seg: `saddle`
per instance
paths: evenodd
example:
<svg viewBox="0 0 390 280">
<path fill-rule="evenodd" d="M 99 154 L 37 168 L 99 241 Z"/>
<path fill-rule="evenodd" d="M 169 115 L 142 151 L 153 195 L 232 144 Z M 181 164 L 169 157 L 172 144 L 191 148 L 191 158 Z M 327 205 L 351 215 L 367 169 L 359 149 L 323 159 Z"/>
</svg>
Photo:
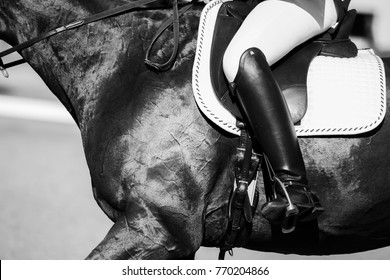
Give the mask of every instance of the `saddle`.
<svg viewBox="0 0 390 280">
<path fill-rule="evenodd" d="M 336 28 L 328 30 L 327 32 L 297 47 L 276 64 L 272 66 L 272 70 L 277 81 L 283 93 L 289 108 L 294 124 L 299 123 L 307 111 L 307 79 L 309 67 L 314 58 L 321 55 L 326 56 L 349 58 L 357 56 L 358 50 L 355 44 L 349 38 L 353 27 L 356 16 L 356 10 L 344 11 L 344 17 L 339 23 Z M 219 9 L 215 25 L 211 48 L 210 59 L 210 71 L 211 83 L 218 98 L 221 102 L 237 119 L 241 120 L 242 116 L 230 93 L 229 86 L 222 70 L 222 62 L 224 53 L 229 43 L 245 18 L 254 7 L 261 1 L 253 0 L 247 1 L 232 1 L 224 2 Z"/>
<path fill-rule="evenodd" d="M 369 132 L 379 126 L 384 118 L 386 110 L 386 83 L 383 61 L 370 49 L 357 49 L 348 37 L 351 31 L 356 14 L 354 10 L 347 12 L 345 11 L 345 15 L 337 26 L 297 47 L 272 67 L 274 75 L 282 90 L 290 110 L 298 136 L 320 136 L 353 135 Z M 223 130 L 233 135 L 241 135 L 241 130 L 236 123 L 241 120 L 240 112 L 230 94 L 229 87 L 222 70 L 222 59 L 224 51 L 245 17 L 254 6 L 256 2 L 248 2 L 224 0 L 213 0 L 204 7 L 200 20 L 196 53 L 193 68 L 192 84 L 194 97 L 199 108 L 203 115 Z M 340 5 L 348 1 L 334 0 Z"/>
</svg>

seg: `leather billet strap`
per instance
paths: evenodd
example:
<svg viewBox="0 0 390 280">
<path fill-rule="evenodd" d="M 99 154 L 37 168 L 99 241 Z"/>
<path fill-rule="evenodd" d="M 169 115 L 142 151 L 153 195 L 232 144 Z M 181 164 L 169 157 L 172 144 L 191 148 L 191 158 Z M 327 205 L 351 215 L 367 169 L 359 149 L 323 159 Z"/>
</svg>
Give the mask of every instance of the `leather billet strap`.
<svg viewBox="0 0 390 280">
<path fill-rule="evenodd" d="M 24 58 L 10 63 L 4 64 L 1 58 L 12 53 L 21 51 L 39 42 L 52 36 L 60 33 L 66 31 L 97 21 L 124 13 L 134 9 L 143 7 L 159 0 L 138 0 L 133 2 L 105 11 L 92 15 L 59 27 L 49 31 L 27 41 L 15 46 L 8 49 L 0 53 L 0 70 L 6 78 L 8 74 L 6 70 L 7 68 L 18 65 L 25 62 Z M 174 11 L 178 5 L 177 0 L 173 0 L 174 2 Z M 177 15 L 178 13 L 173 12 Z M 177 19 L 173 21 L 174 23 Z"/>
</svg>

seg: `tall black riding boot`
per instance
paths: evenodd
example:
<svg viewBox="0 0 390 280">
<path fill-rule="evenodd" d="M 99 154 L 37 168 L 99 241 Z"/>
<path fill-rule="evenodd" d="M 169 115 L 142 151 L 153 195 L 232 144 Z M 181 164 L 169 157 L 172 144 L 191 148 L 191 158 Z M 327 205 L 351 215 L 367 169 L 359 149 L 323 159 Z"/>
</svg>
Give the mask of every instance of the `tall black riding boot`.
<svg viewBox="0 0 390 280">
<path fill-rule="evenodd" d="M 242 54 L 238 73 L 233 84 L 236 98 L 244 116 L 247 120 L 260 147 L 268 159 L 275 173 L 274 181 L 279 182 L 276 197 L 262 206 L 262 214 L 274 225 L 281 226 L 284 233 L 294 231 L 296 220 L 305 221 L 315 219 L 323 210 L 317 197 L 307 188 L 306 170 L 288 107 L 263 53 L 258 48 L 250 48 Z"/>
</svg>

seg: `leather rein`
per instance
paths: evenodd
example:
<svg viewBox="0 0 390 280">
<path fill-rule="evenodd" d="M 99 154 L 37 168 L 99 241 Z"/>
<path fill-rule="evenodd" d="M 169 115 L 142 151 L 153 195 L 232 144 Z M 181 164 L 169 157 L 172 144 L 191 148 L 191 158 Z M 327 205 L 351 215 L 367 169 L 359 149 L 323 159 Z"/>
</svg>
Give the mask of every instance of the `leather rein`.
<svg viewBox="0 0 390 280">
<path fill-rule="evenodd" d="M 187 4 L 179 10 L 178 0 L 173 0 L 173 14 L 159 29 L 153 39 L 146 53 L 145 60 L 146 65 L 156 71 L 167 71 L 172 67 L 177 55 L 179 39 L 179 17 L 194 5 L 192 2 Z M 19 52 L 41 41 L 57 34 L 89 24 L 100 20 L 119 15 L 123 13 L 128 12 L 134 9 L 143 7 L 148 4 L 159 1 L 157 0 L 139 0 L 116 7 L 112 9 L 88 16 L 65 25 L 58 27 L 20 44 L 10 48 L 0 53 L 0 70 L 6 79 L 9 75 L 7 69 L 8 68 L 27 62 L 23 59 L 18 60 L 4 64 L 2 58 L 15 52 Z M 174 47 L 170 58 L 164 63 L 156 63 L 149 60 L 150 53 L 154 44 L 163 32 L 171 25 L 173 25 Z"/>
</svg>

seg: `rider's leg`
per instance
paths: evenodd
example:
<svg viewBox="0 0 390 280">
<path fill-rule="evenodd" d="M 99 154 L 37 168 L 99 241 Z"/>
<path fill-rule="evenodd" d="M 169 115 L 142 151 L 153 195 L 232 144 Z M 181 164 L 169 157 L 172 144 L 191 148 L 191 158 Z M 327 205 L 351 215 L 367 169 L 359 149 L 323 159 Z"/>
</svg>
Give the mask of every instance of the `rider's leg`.
<svg viewBox="0 0 390 280">
<path fill-rule="evenodd" d="M 319 215 L 323 210 L 317 198 L 307 187 L 306 172 L 300 149 L 287 105 L 269 67 L 269 63 L 274 63 L 296 46 L 313 36 L 326 30 L 337 21 L 337 13 L 332 0 L 321 0 L 317 1 L 309 0 L 285 1 L 269 0 L 261 3 L 249 15 L 230 44 L 225 54 L 223 66 L 227 78 L 235 88 L 237 99 L 251 127 L 258 142 L 270 161 L 278 179 L 284 183 L 293 203 L 299 208 L 301 218 L 308 220 L 313 219 Z M 271 222 L 278 224 L 282 222 L 286 204 L 268 203 L 263 208 L 263 213 Z M 314 13 L 307 11 L 315 8 L 322 11 Z M 304 3 L 308 4 L 303 8 Z"/>
<path fill-rule="evenodd" d="M 335 7 L 334 0 L 267 0 L 257 5 L 246 18 L 229 45 L 224 56 L 224 70 L 228 80 L 232 83 L 238 71 L 239 61 L 242 53 L 250 47 L 256 47 L 262 51 L 265 55 L 269 64 L 272 65 L 295 47 L 312 37 L 325 31 L 337 22 L 337 12 Z"/>
<path fill-rule="evenodd" d="M 276 176 L 275 180 L 280 180 L 285 187 L 291 199 L 292 204 L 299 209 L 299 216 L 301 220 L 310 220 L 316 218 L 323 210 L 317 197 L 307 188 L 306 170 L 289 111 L 283 96 L 275 80 L 263 53 L 258 48 L 251 48 L 244 52 L 241 58 L 238 73 L 235 80 L 232 84 L 235 89 L 235 95 L 245 117 L 249 123 L 257 141 L 269 160 Z M 279 188 L 278 199 L 264 205 L 262 211 L 266 218 L 276 225 L 289 222 L 286 202 L 280 198 L 286 197 L 280 185 Z M 285 232 L 293 231 L 295 223 L 282 225 Z"/>
</svg>

